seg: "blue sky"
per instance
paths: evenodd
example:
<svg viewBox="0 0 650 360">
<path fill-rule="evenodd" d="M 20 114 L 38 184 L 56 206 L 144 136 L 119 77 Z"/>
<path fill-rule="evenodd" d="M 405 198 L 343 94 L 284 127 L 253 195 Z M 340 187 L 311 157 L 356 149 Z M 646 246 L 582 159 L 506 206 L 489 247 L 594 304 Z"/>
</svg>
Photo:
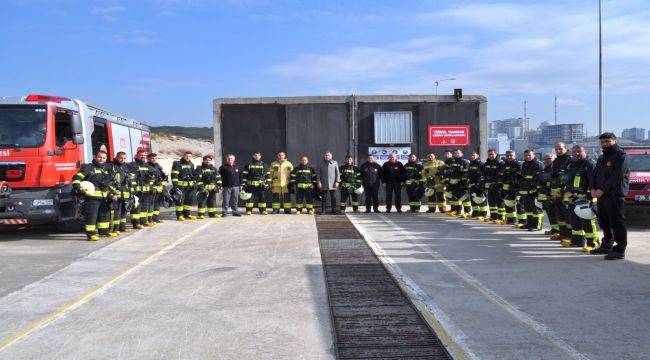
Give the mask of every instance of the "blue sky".
<svg viewBox="0 0 650 360">
<path fill-rule="evenodd" d="M 43 93 L 76 97 L 155 125 L 211 126 L 212 113 L 211 100 L 218 97 L 359 94 L 425 94 L 434 92 L 433 80 L 455 77 L 459 80 L 440 83 L 439 94 L 450 93 L 455 86 L 463 88 L 465 94 L 487 95 L 489 120 L 523 115 L 523 101 L 527 99 L 528 113 L 534 124 L 553 119 L 553 97 L 559 97 L 559 122 L 584 122 L 592 135 L 597 129 L 597 0 L 491 2 L 485 1 L 389 1 L 140 0 L 136 1 L 0 0 L 0 95 Z M 647 102 L 650 97 L 650 10 L 647 0 L 605 0 L 604 5 L 605 77 L 605 128 L 619 132 L 622 128 L 636 126 L 650 128 Z"/>
</svg>

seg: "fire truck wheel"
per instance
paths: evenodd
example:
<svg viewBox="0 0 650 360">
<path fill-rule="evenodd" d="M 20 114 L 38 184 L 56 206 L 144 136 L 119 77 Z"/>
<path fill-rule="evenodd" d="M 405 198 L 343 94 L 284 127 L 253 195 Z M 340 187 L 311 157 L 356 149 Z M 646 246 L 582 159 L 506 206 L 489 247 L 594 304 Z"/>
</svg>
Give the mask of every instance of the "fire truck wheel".
<svg viewBox="0 0 650 360">
<path fill-rule="evenodd" d="M 82 232 L 84 228 L 83 223 L 82 221 L 76 219 L 72 219 L 72 220 L 63 221 L 56 223 L 56 227 L 58 231 L 66 233 L 73 233 Z"/>
</svg>

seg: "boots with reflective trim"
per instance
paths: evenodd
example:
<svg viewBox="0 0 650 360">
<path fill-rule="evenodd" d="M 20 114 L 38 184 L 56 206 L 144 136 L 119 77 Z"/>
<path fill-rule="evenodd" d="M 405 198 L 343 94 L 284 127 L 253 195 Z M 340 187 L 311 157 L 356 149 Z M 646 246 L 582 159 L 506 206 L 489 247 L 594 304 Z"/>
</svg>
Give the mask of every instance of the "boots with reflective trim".
<svg viewBox="0 0 650 360">
<path fill-rule="evenodd" d="M 185 217 L 182 215 L 181 215 L 177 217 L 177 220 L 180 221 L 185 221 Z"/>
<path fill-rule="evenodd" d="M 101 238 L 97 235 L 90 235 L 92 236 L 88 237 L 88 241 L 97 241 Z"/>
</svg>

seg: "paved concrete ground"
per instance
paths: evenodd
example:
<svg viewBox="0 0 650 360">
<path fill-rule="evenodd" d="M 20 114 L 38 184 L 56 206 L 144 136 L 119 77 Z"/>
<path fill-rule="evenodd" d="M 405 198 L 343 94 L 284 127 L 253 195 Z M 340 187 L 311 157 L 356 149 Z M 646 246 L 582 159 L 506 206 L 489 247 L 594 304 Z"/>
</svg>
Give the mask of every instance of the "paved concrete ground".
<svg viewBox="0 0 650 360">
<path fill-rule="evenodd" d="M 80 240 L 77 245 L 84 250 L 68 251 L 56 241 L 42 247 L 17 241 L 12 247 L 26 246 L 33 252 L 53 250 L 66 254 L 53 266 L 43 266 L 53 272 L 46 276 L 43 271 L 33 276 L 45 276 L 30 284 L 24 279 L 21 288 L 12 292 L 20 284 L 2 285 L 5 292 L 0 299 L 0 349 L 0 359 L 107 359 L 126 358 L 243 359 L 256 358 L 279 359 L 308 359 L 333 358 L 331 326 L 313 216 L 257 216 L 186 222 L 168 222 L 123 238 L 110 244 L 94 243 L 95 251 Z M 25 265 L 31 263 L 35 257 L 28 256 L 22 260 Z M 3 268 L 2 282 L 8 277 Z"/>
<path fill-rule="evenodd" d="M 580 250 L 563 248 L 547 237 L 511 228 L 467 220 L 452 219 L 444 215 L 373 214 L 350 216 L 375 249 L 418 303 L 437 318 L 448 336 L 472 358 L 487 359 L 533 359 L 578 358 L 611 359 L 647 359 L 650 349 L 650 231 L 631 231 L 627 259 L 623 261 L 604 261 L 601 256 L 583 255 Z"/>
</svg>

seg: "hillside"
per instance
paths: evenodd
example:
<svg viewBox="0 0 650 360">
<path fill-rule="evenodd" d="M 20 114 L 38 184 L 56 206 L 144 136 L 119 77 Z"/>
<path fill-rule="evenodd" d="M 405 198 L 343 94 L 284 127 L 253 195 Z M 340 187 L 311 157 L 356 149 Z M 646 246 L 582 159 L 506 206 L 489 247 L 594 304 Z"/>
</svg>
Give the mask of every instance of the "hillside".
<svg viewBox="0 0 650 360">
<path fill-rule="evenodd" d="M 151 127 L 151 132 L 155 134 L 182 137 L 192 139 L 206 140 L 211 142 L 213 139 L 213 127 L 194 127 L 172 126 L 158 126 L 156 127 Z"/>
</svg>

